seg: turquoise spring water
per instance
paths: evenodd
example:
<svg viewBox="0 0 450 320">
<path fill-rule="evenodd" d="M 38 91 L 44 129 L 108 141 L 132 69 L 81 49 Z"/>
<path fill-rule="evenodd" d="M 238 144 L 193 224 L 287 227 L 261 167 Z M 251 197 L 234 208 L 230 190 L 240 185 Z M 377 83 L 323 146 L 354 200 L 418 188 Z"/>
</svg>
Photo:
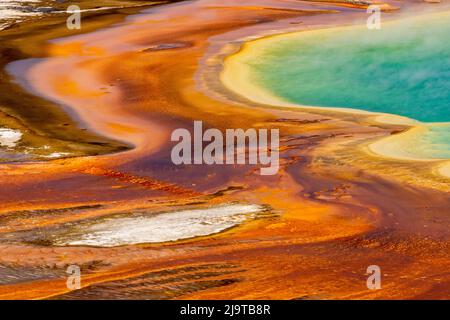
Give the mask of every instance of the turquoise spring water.
<svg viewBox="0 0 450 320">
<path fill-rule="evenodd" d="M 405 20 L 399 22 L 382 24 L 382 30 L 369 30 L 365 28 L 354 28 L 334 29 L 318 32 L 301 32 L 285 37 L 271 39 L 271 45 L 264 48 L 255 59 L 248 63 L 255 83 L 273 94 L 295 104 L 325 107 L 344 107 L 400 115 L 427 123 L 442 122 L 450 122 L 450 32 L 450 14 L 435 19 Z M 431 126 L 424 140 L 430 143 L 430 156 L 434 158 L 450 158 L 450 125 L 435 127 Z"/>
<path fill-rule="evenodd" d="M 428 126 L 428 130 L 424 136 L 422 141 L 426 146 L 425 150 L 428 157 L 446 159 L 450 159 L 450 124 L 445 124 L 447 125 L 435 126 L 432 125 Z"/>
</svg>

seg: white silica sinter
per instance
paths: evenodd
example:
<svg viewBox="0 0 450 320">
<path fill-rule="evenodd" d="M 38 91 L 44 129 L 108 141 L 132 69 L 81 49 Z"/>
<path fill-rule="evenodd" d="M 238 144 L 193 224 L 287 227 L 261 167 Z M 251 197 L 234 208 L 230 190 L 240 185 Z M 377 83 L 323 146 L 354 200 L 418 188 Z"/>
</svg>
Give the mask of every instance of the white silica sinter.
<svg viewBox="0 0 450 320">
<path fill-rule="evenodd" d="M 3 147 L 12 148 L 16 146 L 17 142 L 19 142 L 22 137 L 22 133 L 20 132 L 21 131 L 4 128 L 0 128 L 0 146 Z"/>
<path fill-rule="evenodd" d="M 11 23 L 20 21 L 22 17 L 31 16 L 37 16 L 43 14 L 40 12 L 32 11 L 29 6 L 37 5 L 41 0 L 1 0 L 0 5 L 0 30 L 1 30 L 9 26 Z"/>
<path fill-rule="evenodd" d="M 265 207 L 257 205 L 234 204 L 226 205 L 209 208 L 169 212 L 146 216 L 115 218 L 89 225 L 81 230 L 77 230 L 77 235 L 68 236 L 58 240 L 55 244 L 60 246 L 71 245 L 110 247 L 143 243 L 155 243 L 173 241 L 208 235 L 215 234 L 242 223 L 248 219 L 254 218 L 256 214 L 265 210 Z"/>
</svg>

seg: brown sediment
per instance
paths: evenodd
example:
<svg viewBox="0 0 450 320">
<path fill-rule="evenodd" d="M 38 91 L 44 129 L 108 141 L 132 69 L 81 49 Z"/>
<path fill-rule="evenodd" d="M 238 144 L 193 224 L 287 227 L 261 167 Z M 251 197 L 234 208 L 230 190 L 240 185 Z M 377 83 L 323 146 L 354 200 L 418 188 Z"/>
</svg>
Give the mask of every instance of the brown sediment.
<svg viewBox="0 0 450 320">
<path fill-rule="evenodd" d="M 450 229 L 448 183 L 434 176 L 422 177 L 426 170 L 412 164 L 371 157 L 356 147 L 404 127 L 398 125 L 376 124 L 367 117 L 328 112 L 270 108 L 237 98 L 219 84 L 214 48 L 268 29 L 282 30 L 300 17 L 305 25 L 315 26 L 365 17 L 365 11 L 352 10 L 341 12 L 339 5 L 318 5 L 272 0 L 261 6 L 254 0 L 244 7 L 237 1 L 228 3 L 226 9 L 219 7 L 220 1 L 208 0 L 159 7 L 150 12 L 128 19 L 127 23 L 74 38 L 61 39 L 48 45 L 48 58 L 31 66 L 25 75 L 32 87 L 43 96 L 66 105 L 95 133 L 135 146 L 132 150 L 118 154 L 57 160 L 49 162 L 1 165 L 0 185 L 5 186 L 0 193 L 0 269 L 15 275 L 18 280 L 0 285 L 0 299 L 180 298 L 231 299 L 357 299 L 448 298 Z M 40 241 L 28 241 L 28 234 L 36 235 L 79 221 L 103 219 L 118 213 L 155 212 L 168 209 L 205 208 L 226 203 L 244 203 L 266 205 L 273 214 L 263 219 L 255 219 L 222 233 L 178 242 L 112 247 L 56 247 L 44 237 L 37 237 Z M 179 127 L 191 128 L 193 120 L 202 120 L 207 128 L 279 128 L 281 135 L 281 169 L 277 176 L 260 176 L 253 166 L 174 166 L 170 161 L 170 132 Z M 371 291 L 366 288 L 366 268 L 377 264 L 383 269 L 383 290 Z M 65 269 L 74 263 L 82 267 L 82 290 L 70 291 L 66 286 Z M 33 274 L 20 275 L 19 270 L 33 270 Z M 189 44 L 173 48 L 162 44 Z M 404 177 L 415 181 L 406 185 Z"/>
<path fill-rule="evenodd" d="M 55 12 L 40 16 L 24 17 L 20 23 L 16 23 L 5 29 L 0 31 L 2 40 L 0 51 L 0 109 L 0 126 L 19 131 L 24 135 L 17 147 L 0 154 L 0 162 L 46 160 L 50 158 L 73 157 L 88 155 L 108 154 L 128 150 L 130 146 L 120 141 L 115 141 L 93 133 L 86 129 L 84 125 L 80 124 L 75 114 L 68 114 L 66 109 L 57 104 L 34 95 L 26 87 L 26 80 L 22 78 L 17 79 L 11 73 L 23 74 L 22 69 L 14 73 L 15 68 L 7 64 L 20 59 L 37 59 L 45 57 L 47 44 L 49 40 L 61 37 L 86 33 L 105 26 L 120 22 L 128 15 L 139 12 L 143 7 L 168 2 L 122 0 L 103 0 L 94 2 L 83 0 L 76 3 L 84 10 L 82 14 L 83 20 L 82 29 L 67 30 L 65 23 L 68 15 L 64 13 L 69 4 L 50 1 L 40 1 L 39 5 L 53 8 Z M 89 11 L 100 7 L 110 9 Z"/>
</svg>

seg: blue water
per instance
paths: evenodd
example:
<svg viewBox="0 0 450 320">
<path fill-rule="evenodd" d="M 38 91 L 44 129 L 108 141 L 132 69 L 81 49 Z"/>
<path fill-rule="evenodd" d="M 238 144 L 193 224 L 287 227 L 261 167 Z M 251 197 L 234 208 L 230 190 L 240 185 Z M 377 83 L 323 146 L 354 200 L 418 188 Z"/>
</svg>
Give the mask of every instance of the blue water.
<svg viewBox="0 0 450 320">
<path fill-rule="evenodd" d="M 428 130 L 424 135 L 421 142 L 424 144 L 423 148 L 426 156 L 433 158 L 446 159 L 450 159 L 450 124 L 444 124 L 442 125 L 432 125 L 428 126 Z"/>
<path fill-rule="evenodd" d="M 292 102 L 305 105 L 335 107 L 345 107 L 396 114 L 427 122 L 437 122 L 450 121 L 450 16 L 449 19 L 431 19 L 414 23 L 382 24 L 382 30 L 369 30 L 365 28 L 320 32 L 300 32 L 294 37 L 282 38 L 264 51 L 250 65 L 259 76 L 259 84 L 276 94 Z"/>
<path fill-rule="evenodd" d="M 255 83 L 273 94 L 296 104 L 323 107 L 344 107 L 400 115 L 428 123 L 439 122 L 450 122 L 450 13 L 439 17 L 382 24 L 382 30 L 369 30 L 364 27 L 336 29 L 321 31 L 300 32 L 286 37 L 277 37 L 270 40 L 270 46 L 264 47 L 248 65 Z M 450 154 L 450 124 L 436 128 L 430 127 L 426 140 L 433 144 L 433 156 L 447 158 Z"/>
</svg>

